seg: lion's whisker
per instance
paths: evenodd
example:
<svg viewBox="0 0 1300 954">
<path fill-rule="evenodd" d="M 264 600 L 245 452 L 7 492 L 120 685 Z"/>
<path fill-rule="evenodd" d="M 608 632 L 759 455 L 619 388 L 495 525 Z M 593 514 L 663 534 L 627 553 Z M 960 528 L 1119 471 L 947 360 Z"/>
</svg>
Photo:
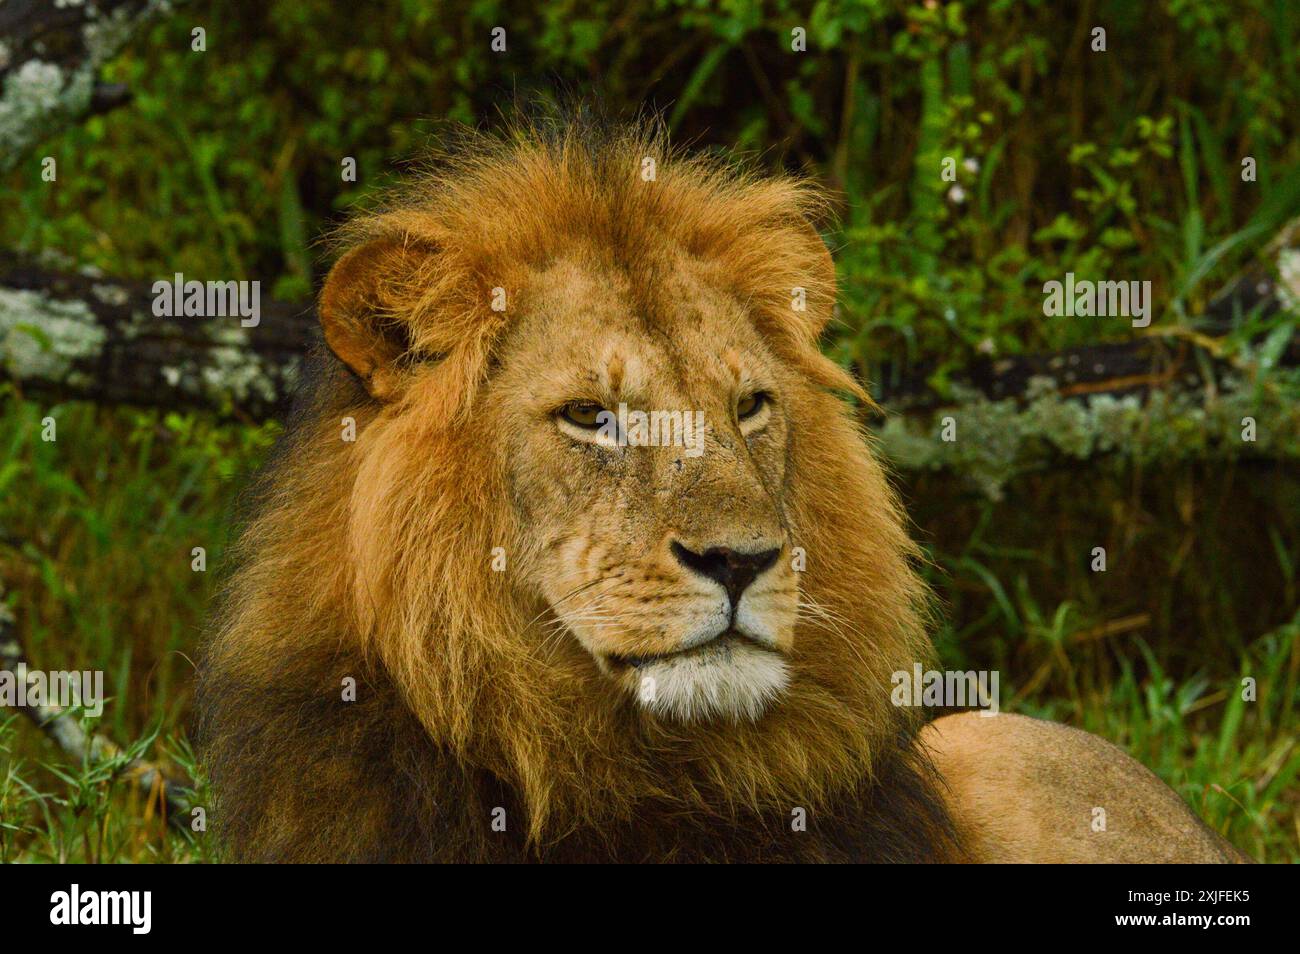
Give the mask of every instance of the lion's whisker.
<svg viewBox="0 0 1300 954">
<path fill-rule="evenodd" d="M 581 584 L 559 599 L 547 605 L 534 617 L 529 621 L 528 626 L 533 625 L 549 611 L 553 611 L 571 599 L 599 584 L 619 580 L 619 575 L 612 575 L 597 578 L 588 582 Z"/>
</svg>

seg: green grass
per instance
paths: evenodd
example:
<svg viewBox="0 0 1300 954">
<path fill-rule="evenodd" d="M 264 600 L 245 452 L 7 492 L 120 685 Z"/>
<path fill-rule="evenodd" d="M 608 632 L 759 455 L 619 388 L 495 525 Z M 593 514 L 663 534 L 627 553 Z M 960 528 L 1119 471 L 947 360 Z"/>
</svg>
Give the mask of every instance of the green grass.
<svg viewBox="0 0 1300 954">
<path fill-rule="evenodd" d="M 1297 731 L 1300 619 L 1295 570 L 1300 553 L 1300 480 L 1295 473 L 1207 466 L 1156 474 L 1074 472 L 1019 482 L 1001 505 L 969 497 L 937 477 L 907 478 L 902 485 L 933 562 L 929 572 L 946 610 L 937 642 L 946 667 L 999 669 L 1004 708 L 1063 721 L 1099 733 L 1141 759 L 1238 847 L 1267 862 L 1300 862 L 1300 743 Z M 103 668 L 111 697 L 97 725 L 134 754 L 162 761 L 180 777 L 202 778 L 185 741 L 195 645 L 221 554 L 231 535 L 234 499 L 276 430 L 214 423 L 210 418 L 69 404 L 54 407 L 8 395 L 0 406 L 0 575 L 34 664 L 44 668 Z M 164 862 L 210 860 L 205 837 L 168 828 L 121 775 L 122 761 L 99 767 L 72 762 L 20 716 L 0 717 L 0 861 Z M 1098 539 L 1109 549 L 1108 573 L 1091 573 L 1084 555 Z M 207 548 L 208 573 L 191 571 L 193 546 Z M 40 440 L 41 418 L 57 420 L 57 443 Z M 1256 679 L 1257 702 L 1241 700 L 1241 677 Z"/>
<path fill-rule="evenodd" d="M 1294 621 L 1257 639 L 1242 662 L 1242 673 L 1257 679 L 1258 694 L 1253 702 L 1245 701 L 1241 678 L 1212 679 L 1200 674 L 1178 680 L 1167 673 L 1140 639 L 1135 644 L 1147 675 L 1138 677 L 1136 664 L 1122 663 L 1120 676 L 1112 684 L 1073 697 L 1053 698 L 1035 692 L 1014 706 L 1025 714 L 1067 722 L 1116 742 L 1173 787 L 1213 828 L 1254 857 L 1265 861 L 1300 861 L 1300 796 L 1297 792 L 1297 777 L 1300 773 L 1300 746 L 1295 729 L 1296 675 L 1300 668 L 1300 615 Z"/>
<path fill-rule="evenodd" d="M 19 753 L 32 742 L 26 735 L 36 733 L 14 713 L 0 719 L 0 862 L 99 863 L 185 863 L 212 860 L 211 846 L 201 833 L 169 825 L 144 792 L 127 780 L 126 769 L 131 759 L 160 755 L 174 772 L 196 780 L 200 800 L 203 793 L 201 773 L 187 744 L 170 737 L 160 742 L 152 730 L 137 738 L 111 758 L 95 762 L 85 759 L 75 762 L 49 748 L 26 759 Z"/>
<path fill-rule="evenodd" d="M 103 669 L 108 701 L 95 727 L 135 754 L 165 761 L 181 778 L 195 772 L 184 738 L 197 639 L 212 587 L 210 579 L 230 536 L 236 492 L 269 445 L 275 429 L 217 425 L 202 417 L 69 404 L 52 407 L 4 395 L 0 427 L 0 576 L 33 666 L 46 669 Z M 142 800 L 121 777 L 121 765 L 74 765 L 24 719 L 0 727 L 0 859 L 100 861 L 188 860 L 203 857 L 202 843 L 170 831 L 161 820 L 142 817 Z M 205 548 L 208 572 L 193 572 L 191 551 L 196 545 Z M 56 421 L 56 441 L 42 441 L 42 419 L 49 415 Z"/>
</svg>

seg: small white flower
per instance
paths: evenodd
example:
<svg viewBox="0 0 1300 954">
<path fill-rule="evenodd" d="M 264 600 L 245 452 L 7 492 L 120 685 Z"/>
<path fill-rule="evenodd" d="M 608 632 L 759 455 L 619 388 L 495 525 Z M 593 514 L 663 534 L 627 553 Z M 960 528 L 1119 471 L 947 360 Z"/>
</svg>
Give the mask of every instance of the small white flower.
<svg viewBox="0 0 1300 954">
<path fill-rule="evenodd" d="M 955 204 L 960 204 L 964 202 L 967 194 L 960 184 L 953 184 L 947 192 L 948 199 Z"/>
</svg>

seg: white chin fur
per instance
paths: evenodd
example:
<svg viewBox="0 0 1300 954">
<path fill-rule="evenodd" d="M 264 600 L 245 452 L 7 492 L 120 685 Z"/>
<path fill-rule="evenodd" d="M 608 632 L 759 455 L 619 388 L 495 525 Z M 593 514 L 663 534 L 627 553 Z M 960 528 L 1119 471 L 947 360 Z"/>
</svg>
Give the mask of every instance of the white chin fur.
<svg viewBox="0 0 1300 954">
<path fill-rule="evenodd" d="M 705 647 L 689 653 L 647 663 L 635 670 L 635 697 L 641 706 L 660 716 L 683 722 L 702 721 L 723 716 L 734 721 L 756 720 L 789 684 L 789 671 L 785 661 L 778 653 L 743 643 L 729 645 Z"/>
</svg>

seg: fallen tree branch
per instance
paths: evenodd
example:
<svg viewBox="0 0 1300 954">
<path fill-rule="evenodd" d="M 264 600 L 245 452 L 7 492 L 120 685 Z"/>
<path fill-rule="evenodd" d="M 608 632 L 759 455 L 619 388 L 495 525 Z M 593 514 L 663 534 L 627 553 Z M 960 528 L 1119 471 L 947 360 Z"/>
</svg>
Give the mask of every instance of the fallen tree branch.
<svg viewBox="0 0 1300 954">
<path fill-rule="evenodd" d="M 88 734 L 75 714 L 56 705 L 43 702 L 15 706 L 70 758 L 78 762 L 85 760 L 98 765 L 122 758 L 123 749 L 102 733 Z M 169 779 L 156 764 L 142 759 L 125 760 L 117 776 L 131 781 L 152 802 L 164 810 L 168 822 L 182 828 L 189 828 L 191 808 L 186 789 Z M 0 602 L 0 672 L 12 673 L 16 683 L 26 684 L 33 671 L 19 637 L 12 612 L 6 603 Z"/>
<path fill-rule="evenodd" d="M 303 355 L 316 330 L 312 304 L 262 303 L 256 327 L 243 327 L 239 318 L 155 317 L 151 283 L 120 281 L 45 267 L 26 257 L 0 251 L 0 365 L 22 389 L 58 397 L 171 408 L 200 408 L 251 421 L 277 415 L 296 381 Z"/>
</svg>

